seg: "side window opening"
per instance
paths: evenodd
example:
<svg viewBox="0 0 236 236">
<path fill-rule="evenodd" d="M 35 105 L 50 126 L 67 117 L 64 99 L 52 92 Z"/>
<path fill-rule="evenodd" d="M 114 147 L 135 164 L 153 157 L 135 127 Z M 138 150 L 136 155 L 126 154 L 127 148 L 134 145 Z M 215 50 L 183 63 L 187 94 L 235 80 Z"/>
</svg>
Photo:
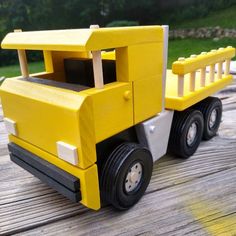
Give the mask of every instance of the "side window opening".
<svg viewBox="0 0 236 236">
<path fill-rule="evenodd" d="M 32 50 L 28 50 L 26 51 L 28 62 L 28 66 L 29 74 L 38 73 L 42 71 L 45 71 L 44 60 L 43 56 L 43 52 L 41 51 Z"/>
<path fill-rule="evenodd" d="M 80 58 L 78 54 L 74 52 L 70 53 L 64 52 L 57 52 L 54 54 L 48 53 L 50 54 L 46 54 L 41 51 L 27 51 L 27 57 L 32 58 L 29 63 L 25 62 L 29 71 L 29 74 L 36 73 L 38 74 L 36 75 L 27 76 L 20 79 L 22 79 L 31 82 L 43 84 L 51 86 L 64 88 L 76 91 L 80 91 L 91 88 L 95 87 L 93 68 L 93 60 L 90 58 Z M 112 58 L 106 58 L 108 57 L 102 59 L 103 78 L 104 84 L 112 83 L 116 81 L 116 61 Z M 44 65 L 43 60 L 48 66 Z"/>
<path fill-rule="evenodd" d="M 26 50 L 25 52 L 27 56 L 27 61 L 25 62 L 27 66 L 29 74 L 38 73 L 44 71 L 45 71 L 44 61 L 43 57 L 43 53 L 42 51 L 30 50 Z M 16 70 L 17 76 L 20 76 L 21 74 L 20 64 L 19 66 Z"/>
</svg>

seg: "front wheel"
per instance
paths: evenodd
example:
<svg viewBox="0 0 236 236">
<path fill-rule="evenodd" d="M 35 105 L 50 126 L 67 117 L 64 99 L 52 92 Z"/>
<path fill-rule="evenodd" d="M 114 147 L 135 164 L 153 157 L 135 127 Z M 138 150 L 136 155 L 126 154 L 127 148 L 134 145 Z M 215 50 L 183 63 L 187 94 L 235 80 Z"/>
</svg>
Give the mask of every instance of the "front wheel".
<svg viewBox="0 0 236 236">
<path fill-rule="evenodd" d="M 128 209 L 137 203 L 144 193 L 149 183 L 151 178 L 153 165 L 153 161 L 152 156 L 149 150 L 136 143 L 123 143 L 116 148 L 111 154 L 106 161 L 102 169 L 100 185 L 101 185 L 101 195 L 103 200 L 113 205 L 116 209 L 123 210 Z"/>
</svg>

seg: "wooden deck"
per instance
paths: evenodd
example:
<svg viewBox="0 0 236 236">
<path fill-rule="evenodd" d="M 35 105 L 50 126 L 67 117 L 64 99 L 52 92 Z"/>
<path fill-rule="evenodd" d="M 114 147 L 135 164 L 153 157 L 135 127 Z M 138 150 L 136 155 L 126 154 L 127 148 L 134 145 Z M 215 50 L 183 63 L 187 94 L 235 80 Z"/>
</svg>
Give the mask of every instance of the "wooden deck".
<svg viewBox="0 0 236 236">
<path fill-rule="evenodd" d="M 127 212 L 116 212 L 109 206 L 104 208 L 97 212 L 87 209 L 81 205 L 72 203 L 14 164 L 9 159 L 7 148 L 7 137 L 2 120 L 2 110 L 0 116 L 0 235 L 4 235 L 17 233 L 21 235 L 166 235 L 227 235 L 231 236 L 236 235 L 236 82 L 219 94 L 224 104 L 223 122 L 219 131 L 219 135 L 210 141 L 202 143 L 196 154 L 187 160 L 177 159 L 173 156 L 165 156 L 155 164 L 152 179 L 145 195 L 137 205 Z"/>
</svg>

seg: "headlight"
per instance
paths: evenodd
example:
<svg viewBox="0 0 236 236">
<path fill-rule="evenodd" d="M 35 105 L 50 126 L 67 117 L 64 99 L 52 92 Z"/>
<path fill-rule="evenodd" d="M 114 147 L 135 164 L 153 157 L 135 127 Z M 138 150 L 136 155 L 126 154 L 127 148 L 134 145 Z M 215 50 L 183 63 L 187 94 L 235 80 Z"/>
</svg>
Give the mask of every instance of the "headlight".
<svg viewBox="0 0 236 236">
<path fill-rule="evenodd" d="M 78 163 L 78 156 L 77 147 L 74 146 L 61 141 L 59 141 L 55 144 L 57 144 L 57 151 L 59 158 L 64 160 L 74 165 L 77 165 Z"/>
</svg>

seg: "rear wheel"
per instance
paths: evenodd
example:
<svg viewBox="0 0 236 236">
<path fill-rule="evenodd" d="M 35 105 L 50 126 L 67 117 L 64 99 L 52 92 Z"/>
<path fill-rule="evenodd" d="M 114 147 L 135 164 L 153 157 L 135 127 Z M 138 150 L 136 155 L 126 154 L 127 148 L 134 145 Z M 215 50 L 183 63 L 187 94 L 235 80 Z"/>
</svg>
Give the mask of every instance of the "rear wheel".
<svg viewBox="0 0 236 236">
<path fill-rule="evenodd" d="M 173 120 L 172 128 L 171 129 L 168 147 L 169 152 L 184 158 L 187 158 L 194 154 L 198 147 L 201 141 L 203 132 L 203 116 L 201 112 L 196 110 L 190 109 L 187 110 L 182 112 L 175 112 Z"/>
<path fill-rule="evenodd" d="M 149 183 L 151 178 L 153 165 L 153 161 L 152 156 L 149 150 L 136 143 L 123 143 L 116 148 L 110 155 L 103 166 L 101 175 L 101 179 L 100 183 L 101 187 L 101 194 L 103 201 L 107 202 L 113 205 L 116 209 L 123 210 L 127 209 L 131 207 L 141 198 L 145 191 Z"/>
<path fill-rule="evenodd" d="M 197 104 L 194 108 L 202 112 L 204 119 L 204 125 L 203 138 L 204 140 L 208 140 L 215 136 L 219 128 L 221 120 L 222 114 L 222 104 L 220 99 L 215 97 L 209 97 Z"/>
</svg>

